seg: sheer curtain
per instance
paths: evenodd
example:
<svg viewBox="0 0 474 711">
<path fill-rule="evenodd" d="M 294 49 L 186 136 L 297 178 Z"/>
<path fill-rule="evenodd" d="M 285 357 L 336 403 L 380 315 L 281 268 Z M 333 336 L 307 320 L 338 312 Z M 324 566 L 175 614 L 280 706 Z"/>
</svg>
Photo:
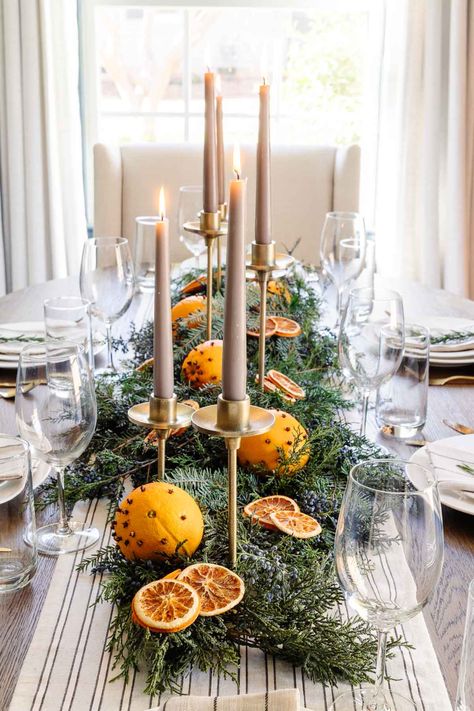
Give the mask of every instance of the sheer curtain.
<svg viewBox="0 0 474 711">
<path fill-rule="evenodd" d="M 385 0 L 380 45 L 374 49 L 378 54 L 377 119 L 375 128 L 376 150 L 372 153 L 373 162 L 367 172 L 376 185 L 375 195 L 371 195 L 373 211 L 367 204 L 364 209 L 372 212 L 377 236 L 378 266 L 382 273 L 400 275 L 461 294 L 474 296 L 473 132 L 474 98 L 474 14 L 471 0 Z"/>
<path fill-rule="evenodd" d="M 78 87 L 79 66 L 76 0 L 2 0 L 0 4 L 0 179 L 3 253 L 0 259 L 0 289 L 9 291 L 49 279 L 65 276 L 78 270 L 82 243 L 86 235 L 82 164 L 81 133 Z"/>
</svg>

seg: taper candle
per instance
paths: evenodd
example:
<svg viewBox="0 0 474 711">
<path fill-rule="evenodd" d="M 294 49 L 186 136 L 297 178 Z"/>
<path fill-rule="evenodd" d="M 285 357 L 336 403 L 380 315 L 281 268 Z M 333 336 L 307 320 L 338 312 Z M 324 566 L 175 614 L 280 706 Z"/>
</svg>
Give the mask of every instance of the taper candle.
<svg viewBox="0 0 474 711">
<path fill-rule="evenodd" d="M 154 350 L 153 389 L 155 397 L 168 399 L 172 397 L 174 388 L 173 365 L 173 354 L 170 285 L 169 223 L 165 215 L 164 191 L 162 186 L 160 193 L 160 203 L 159 210 L 161 219 L 155 225 L 155 273 L 154 316 Z"/>
<path fill-rule="evenodd" d="M 218 207 L 217 200 L 217 183 L 216 130 L 215 90 L 214 85 L 214 73 L 209 71 L 204 74 L 205 92 L 205 133 L 204 142 L 203 207 L 205 212 L 217 212 Z"/>
<path fill-rule="evenodd" d="M 244 400 L 246 396 L 247 366 L 246 333 L 246 288 L 245 265 L 245 239 L 244 235 L 245 215 L 246 181 L 240 178 L 240 153 L 237 147 L 234 151 L 234 171 L 237 178 L 230 182 L 230 189 L 227 246 L 227 261 L 225 291 L 223 349 L 223 383 L 222 390 L 223 398 L 227 400 Z"/>
<path fill-rule="evenodd" d="M 219 205 L 223 205 L 226 201 L 225 188 L 225 178 L 224 155 L 223 123 L 223 116 L 222 95 L 218 94 L 216 98 L 216 121 L 217 143 L 217 171 L 218 193 L 218 201 Z"/>
<path fill-rule="evenodd" d="M 255 241 L 260 244 L 268 244 L 271 240 L 271 177 L 270 154 L 270 87 L 264 80 L 259 90 L 259 126 L 257 154 L 256 212 L 255 231 Z"/>
</svg>

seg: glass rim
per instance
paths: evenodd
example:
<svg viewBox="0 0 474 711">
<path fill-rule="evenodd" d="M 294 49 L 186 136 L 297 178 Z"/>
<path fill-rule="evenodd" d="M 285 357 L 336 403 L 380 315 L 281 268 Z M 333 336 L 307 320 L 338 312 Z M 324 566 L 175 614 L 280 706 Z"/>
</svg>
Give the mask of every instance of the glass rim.
<svg viewBox="0 0 474 711">
<path fill-rule="evenodd" d="M 121 236 L 103 236 L 99 237 L 91 237 L 86 240 L 85 245 L 93 243 L 96 247 L 101 244 L 107 244 L 110 246 L 120 246 L 128 244 L 128 239 Z"/>
<path fill-rule="evenodd" d="M 438 480 L 435 472 L 425 466 L 409 460 L 400 459 L 377 458 L 367 460 L 364 462 L 359 462 L 350 469 L 349 477 L 352 482 L 361 488 L 374 493 L 379 493 L 388 494 L 396 496 L 416 495 L 422 495 L 433 489 L 437 488 Z M 385 464 L 385 463 L 405 466 L 410 465 L 415 467 L 427 473 L 432 481 L 423 488 L 412 492 L 400 491 L 394 491 L 383 488 L 379 488 L 362 483 L 356 478 L 355 473 L 357 469 L 368 465 Z"/>
<path fill-rule="evenodd" d="M 364 292 L 371 293 L 373 296 L 372 301 L 387 301 L 400 300 L 403 304 L 403 300 L 401 295 L 397 290 L 390 289 L 383 287 L 355 287 L 350 290 L 349 294 L 349 298 L 358 294 L 362 294 Z"/>
<path fill-rule="evenodd" d="M 45 307 L 54 308 L 58 310 L 70 310 L 74 308 L 78 308 L 81 306 L 87 307 L 92 305 L 91 301 L 80 296 L 70 296 L 63 295 L 55 297 L 51 297 L 43 301 L 43 306 Z M 68 300 L 80 302 L 76 307 L 72 306 L 63 306 L 54 304 L 54 302 L 64 302 Z"/>
<path fill-rule="evenodd" d="M 430 337 L 430 329 L 427 327 L 420 324 L 415 323 L 411 322 L 405 322 L 404 326 L 405 330 L 405 337 L 407 334 L 409 338 L 415 338 L 420 337 L 425 339 Z M 419 332 L 419 337 L 415 334 L 408 334 L 408 331 L 415 331 L 415 330 Z"/>
<path fill-rule="evenodd" d="M 162 220 L 160 215 L 140 215 L 135 218 L 136 223 L 139 224 L 148 224 L 155 223 Z"/>
<path fill-rule="evenodd" d="M 6 462 L 17 459 L 22 456 L 28 455 L 30 452 L 30 444 L 24 438 L 17 436 L 13 435 L 9 435 L 5 433 L 0 433 L 0 452 L 2 448 L 2 442 L 5 442 L 5 447 L 7 447 L 6 441 L 10 441 L 10 446 L 17 444 L 22 446 L 23 451 L 13 455 L 4 457 L 0 457 L 0 462 Z"/>
<path fill-rule="evenodd" d="M 331 211 L 326 213 L 326 217 L 337 219 L 363 219 L 361 213 L 348 211 Z"/>
<path fill-rule="evenodd" d="M 203 186 L 201 185 L 184 185 L 179 187 L 179 191 L 185 191 L 194 192 L 203 191 Z"/>
</svg>

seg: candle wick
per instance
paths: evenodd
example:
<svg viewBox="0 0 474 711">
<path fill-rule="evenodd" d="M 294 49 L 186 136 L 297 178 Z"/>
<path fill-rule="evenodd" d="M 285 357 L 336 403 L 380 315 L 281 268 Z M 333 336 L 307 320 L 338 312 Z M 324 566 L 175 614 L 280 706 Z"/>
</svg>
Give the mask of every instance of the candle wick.
<svg viewBox="0 0 474 711">
<path fill-rule="evenodd" d="M 264 75 L 263 77 L 263 84 L 265 87 L 266 84 L 266 80 Z"/>
<path fill-rule="evenodd" d="M 211 71 L 209 65 L 207 65 L 207 72 L 210 73 L 211 73 Z"/>
<path fill-rule="evenodd" d="M 240 174 L 238 170 L 234 168 L 234 172 L 237 180 L 240 180 Z"/>
</svg>

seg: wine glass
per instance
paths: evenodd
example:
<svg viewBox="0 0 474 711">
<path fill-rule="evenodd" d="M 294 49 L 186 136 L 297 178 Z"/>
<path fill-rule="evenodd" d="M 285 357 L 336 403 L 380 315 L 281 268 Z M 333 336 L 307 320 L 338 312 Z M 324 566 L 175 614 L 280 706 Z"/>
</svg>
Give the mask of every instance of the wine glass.
<svg viewBox="0 0 474 711">
<path fill-rule="evenodd" d="M 36 538 L 38 550 L 51 555 L 57 555 L 87 548 L 99 539 L 99 531 L 75 520 L 68 520 L 64 494 L 64 484 L 65 468 L 82 454 L 90 442 L 96 426 L 97 410 L 93 376 L 83 348 L 77 344 L 47 341 L 44 345 L 28 345 L 20 352 L 16 391 L 16 422 L 20 436 L 30 443 L 33 455 L 52 466 L 56 472 L 58 488 L 59 522 L 37 529 Z"/>
<path fill-rule="evenodd" d="M 418 707 L 411 701 L 384 688 L 385 658 L 388 631 L 397 625 L 405 622 L 422 610 L 438 581 L 443 563 L 443 530 L 441 508 L 436 478 L 433 472 L 422 466 L 401 460 L 386 460 L 380 459 L 358 464 L 351 470 L 338 521 L 335 540 L 335 556 L 338 579 L 350 606 L 366 621 L 378 631 L 378 647 L 375 682 L 372 686 L 342 694 L 330 708 L 334 711 L 357 711 L 412 711 Z"/>
<path fill-rule="evenodd" d="M 325 272 L 336 287 L 337 300 L 336 304 L 337 314 L 337 326 L 339 323 L 343 292 L 349 282 L 357 278 L 362 271 L 365 263 L 366 249 L 366 233 L 363 219 L 360 214 L 352 212 L 328 212 L 326 216 L 321 237 L 320 255 L 321 265 Z"/>
<path fill-rule="evenodd" d="M 178 219 L 178 232 L 180 235 L 180 240 L 196 259 L 196 268 L 199 268 L 199 256 L 206 251 L 206 245 L 204 239 L 198 234 L 185 231 L 183 225 L 187 222 L 199 220 L 199 214 L 202 209 L 203 201 L 203 191 L 202 186 L 182 186 L 179 190 Z"/>
<path fill-rule="evenodd" d="M 134 294 L 134 275 L 133 264 L 129 249 L 128 240 L 120 237 L 101 237 L 86 240 L 83 249 L 80 273 L 80 289 L 82 297 L 90 301 L 92 306 L 92 313 L 105 324 L 107 337 L 107 362 L 106 369 L 110 371 L 116 371 L 113 361 L 112 340 L 112 324 L 126 312 L 130 305 Z"/>
<path fill-rule="evenodd" d="M 404 315 L 402 298 L 396 291 L 374 288 L 354 288 L 349 295 L 347 305 L 342 316 L 339 337 L 339 355 L 342 368 L 346 368 L 352 377 L 356 385 L 362 393 L 362 416 L 360 434 L 365 435 L 370 392 L 389 380 L 398 369 L 402 359 L 404 344 Z"/>
</svg>

